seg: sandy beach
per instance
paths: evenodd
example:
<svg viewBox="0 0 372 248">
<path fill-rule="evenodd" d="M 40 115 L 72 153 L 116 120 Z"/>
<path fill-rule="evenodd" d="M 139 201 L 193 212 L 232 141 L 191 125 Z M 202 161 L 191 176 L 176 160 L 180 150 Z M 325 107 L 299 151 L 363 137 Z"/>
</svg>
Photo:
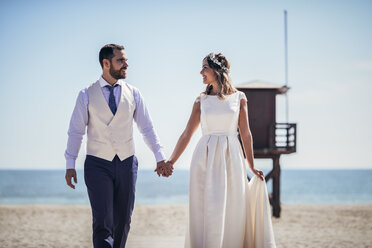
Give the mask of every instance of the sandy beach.
<svg viewBox="0 0 372 248">
<path fill-rule="evenodd" d="M 273 218 L 275 237 L 278 247 L 372 247 L 372 204 L 366 205 L 282 205 L 282 217 L 278 219 Z M 24 248 L 35 247 L 91 247 L 91 214 L 89 206 L 29 205 L 0 205 L 0 247 L 20 247 Z M 187 223 L 187 205 L 136 205 L 132 221 L 132 227 L 127 244 L 127 248 L 155 247 L 170 248 L 183 247 L 185 230 Z"/>
</svg>

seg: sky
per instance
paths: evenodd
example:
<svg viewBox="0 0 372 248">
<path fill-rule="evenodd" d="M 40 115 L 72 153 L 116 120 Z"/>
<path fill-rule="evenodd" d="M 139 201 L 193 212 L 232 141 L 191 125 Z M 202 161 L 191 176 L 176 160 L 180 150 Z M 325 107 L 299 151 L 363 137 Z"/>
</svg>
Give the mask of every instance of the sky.
<svg viewBox="0 0 372 248">
<path fill-rule="evenodd" d="M 0 169 L 65 169 L 64 152 L 66 148 L 68 124 L 79 91 L 97 80 L 101 74 L 98 56 L 99 48 L 108 43 L 124 44 L 128 58 L 127 82 L 139 88 L 145 100 L 166 155 L 170 155 L 188 120 L 194 100 L 204 89 L 200 72 L 202 60 L 209 52 L 222 52 L 231 62 L 231 77 L 235 86 L 254 79 L 284 85 L 284 38 L 283 9 L 288 11 L 289 108 L 289 121 L 297 124 L 297 153 L 281 156 L 281 166 L 285 169 L 372 169 L 372 163 L 368 155 L 372 149 L 372 14 L 372 1 L 343 1 L 236 1 L 172 1 L 168 0 L 152 1 L 22 1 L 0 1 L 0 71 L 1 75 L 0 88 Z M 141 169 L 155 168 L 155 158 L 135 127 L 136 153 Z M 193 150 L 201 134 L 200 127 L 176 165 L 176 169 L 188 169 Z M 277 96 L 277 122 L 285 121 L 285 102 L 283 96 Z M 83 168 L 85 148 L 83 143 L 77 162 L 77 169 Z M 271 167 L 271 161 L 256 159 L 256 166 L 266 168 Z"/>
</svg>

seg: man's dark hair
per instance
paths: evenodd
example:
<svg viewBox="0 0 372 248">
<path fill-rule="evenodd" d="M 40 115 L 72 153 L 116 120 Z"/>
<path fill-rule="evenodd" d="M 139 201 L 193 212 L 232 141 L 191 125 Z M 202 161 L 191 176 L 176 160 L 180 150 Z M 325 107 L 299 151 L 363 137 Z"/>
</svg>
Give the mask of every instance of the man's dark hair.
<svg viewBox="0 0 372 248">
<path fill-rule="evenodd" d="M 103 67 L 103 60 L 105 59 L 109 59 L 111 62 L 111 60 L 114 56 L 114 49 L 120 50 L 124 50 L 124 47 L 120 45 L 114 44 L 108 44 L 104 46 L 103 46 L 100 51 L 99 54 L 99 61 L 101 65 L 102 69 Z"/>
</svg>

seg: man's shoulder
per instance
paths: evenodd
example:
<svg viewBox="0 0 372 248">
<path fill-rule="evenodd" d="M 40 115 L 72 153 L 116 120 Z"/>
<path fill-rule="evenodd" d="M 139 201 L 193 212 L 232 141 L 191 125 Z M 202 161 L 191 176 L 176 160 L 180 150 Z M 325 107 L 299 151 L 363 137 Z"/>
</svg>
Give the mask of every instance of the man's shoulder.
<svg viewBox="0 0 372 248">
<path fill-rule="evenodd" d="M 122 80 L 121 83 L 122 85 L 127 87 L 131 89 L 135 89 L 138 90 L 136 87 L 126 81 Z"/>
<path fill-rule="evenodd" d="M 90 91 L 94 85 L 98 83 L 98 81 L 96 81 L 89 84 L 89 85 L 79 91 L 78 98 L 78 99 L 82 100 L 87 103 L 88 101 L 88 91 Z"/>
<path fill-rule="evenodd" d="M 97 81 L 95 81 L 91 83 L 85 88 L 82 90 L 87 90 L 91 88 L 97 84 L 99 83 L 98 79 Z"/>
<path fill-rule="evenodd" d="M 140 91 L 139 90 L 138 88 L 127 82 L 123 80 L 122 83 L 122 85 L 127 87 L 132 91 L 134 95 L 138 95 Z"/>
</svg>

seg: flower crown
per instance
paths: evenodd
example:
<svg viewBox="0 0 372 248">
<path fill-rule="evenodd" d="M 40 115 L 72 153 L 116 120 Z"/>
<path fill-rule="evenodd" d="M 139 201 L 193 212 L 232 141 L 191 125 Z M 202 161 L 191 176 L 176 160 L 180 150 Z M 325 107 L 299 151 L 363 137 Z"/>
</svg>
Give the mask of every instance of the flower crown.
<svg viewBox="0 0 372 248">
<path fill-rule="evenodd" d="M 213 53 L 209 55 L 208 58 L 209 60 L 213 62 L 213 63 L 217 65 L 223 70 L 228 73 L 229 73 L 229 69 L 226 67 L 221 65 L 223 64 L 220 62 L 215 58 L 214 57 L 215 55 Z"/>
</svg>

